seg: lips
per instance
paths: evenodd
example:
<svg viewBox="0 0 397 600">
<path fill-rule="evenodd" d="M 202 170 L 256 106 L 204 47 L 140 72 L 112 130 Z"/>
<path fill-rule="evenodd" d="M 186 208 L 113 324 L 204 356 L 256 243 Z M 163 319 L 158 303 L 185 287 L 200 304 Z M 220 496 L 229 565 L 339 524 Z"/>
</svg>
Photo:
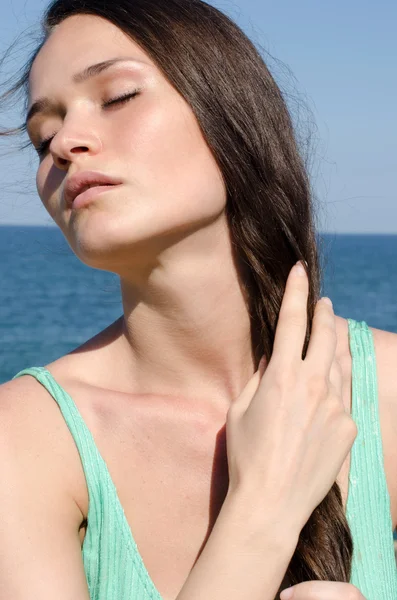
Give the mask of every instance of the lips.
<svg viewBox="0 0 397 600">
<path fill-rule="evenodd" d="M 65 202 L 68 207 L 72 207 L 73 202 L 76 197 L 85 190 L 91 187 L 98 186 L 109 186 L 122 184 L 122 180 L 113 177 L 100 172 L 92 171 L 83 171 L 68 178 L 64 187 L 64 196 Z"/>
</svg>

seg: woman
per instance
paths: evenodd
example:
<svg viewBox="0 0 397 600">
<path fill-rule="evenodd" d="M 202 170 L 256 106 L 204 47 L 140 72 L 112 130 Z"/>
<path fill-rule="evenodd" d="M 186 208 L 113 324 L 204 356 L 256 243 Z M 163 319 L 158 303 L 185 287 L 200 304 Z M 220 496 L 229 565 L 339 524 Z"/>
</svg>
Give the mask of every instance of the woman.
<svg viewBox="0 0 397 600">
<path fill-rule="evenodd" d="M 0 388 L 3 427 L 1 468 L 9 485 L 1 490 L 2 529 L 1 584 L 4 597 L 140 599 L 271 599 L 293 593 L 294 600 L 389 599 L 397 595 L 392 533 L 397 521 L 395 430 L 397 426 L 397 383 L 393 368 L 397 354 L 397 335 L 335 316 L 331 306 L 319 299 L 321 278 L 309 182 L 282 95 L 254 46 L 234 23 L 213 7 L 197 0 L 142 0 L 105 5 L 94 0 L 56 0 L 45 13 L 43 39 L 14 90 L 26 89 L 26 126 L 7 133 L 26 130 L 39 155 L 36 185 L 42 202 L 80 260 L 93 267 L 119 274 L 124 314 L 103 331 L 72 352 L 43 367 L 26 368 Z M 301 259 L 308 264 L 301 277 L 293 265 Z M 375 351 L 379 375 L 379 411 L 376 385 Z"/>
</svg>

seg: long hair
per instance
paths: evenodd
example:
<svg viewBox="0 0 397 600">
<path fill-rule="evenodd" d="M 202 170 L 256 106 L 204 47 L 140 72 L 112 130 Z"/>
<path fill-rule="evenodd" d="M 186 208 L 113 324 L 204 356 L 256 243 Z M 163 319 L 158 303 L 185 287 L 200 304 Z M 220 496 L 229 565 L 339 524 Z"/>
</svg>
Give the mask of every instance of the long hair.
<svg viewBox="0 0 397 600">
<path fill-rule="evenodd" d="M 315 231 L 313 197 L 307 167 L 299 147 L 291 116 L 282 93 L 254 44 L 232 20 L 214 7 L 201 0 L 118 0 L 114 3 L 95 0 L 55 0 L 48 6 L 42 20 L 42 39 L 27 63 L 22 75 L 14 86 L 1 96 L 0 101 L 22 89 L 26 94 L 25 105 L 27 109 L 28 78 L 33 61 L 55 27 L 67 17 L 77 14 L 97 15 L 109 20 L 139 44 L 190 106 L 223 176 L 227 193 L 226 211 L 234 255 L 247 293 L 247 303 L 251 321 L 252 352 L 257 366 L 262 355 L 269 361 L 272 353 L 277 322 L 288 275 L 293 264 L 300 259 L 306 260 L 309 285 L 307 312 L 308 325 L 301 355 L 304 359 L 308 348 L 315 306 L 320 297 L 321 275 L 318 244 Z M 296 549 L 286 574 L 291 585 L 307 580 L 326 580 L 346 582 L 350 580 L 353 546 L 351 534 L 343 508 L 339 485 L 335 482 L 326 496 L 314 510 L 301 531 Z M 1 135 L 21 134 L 25 129 L 23 125 L 17 128 L 2 130 Z"/>
</svg>

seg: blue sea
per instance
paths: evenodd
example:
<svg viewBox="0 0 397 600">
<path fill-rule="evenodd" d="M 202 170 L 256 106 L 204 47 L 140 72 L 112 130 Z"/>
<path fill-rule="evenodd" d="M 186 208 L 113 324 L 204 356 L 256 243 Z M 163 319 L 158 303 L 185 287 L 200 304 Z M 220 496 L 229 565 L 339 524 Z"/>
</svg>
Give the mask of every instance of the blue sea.
<svg viewBox="0 0 397 600">
<path fill-rule="evenodd" d="M 16 226 L 0 226 L 0 383 L 7 381 L 20 370 L 29 366 L 44 365 L 69 352 L 103 329 L 122 314 L 122 308 L 118 277 L 111 273 L 89 268 L 78 260 L 71 250 L 59 229 L 54 227 Z M 364 320 L 372 327 L 397 332 L 397 235 L 369 235 L 319 234 L 324 276 L 322 295 L 330 296 L 334 304 L 335 313 L 343 317 Z"/>
<path fill-rule="evenodd" d="M 69 352 L 103 329 L 122 314 L 118 277 L 114 274 L 89 268 L 76 258 L 57 227 L 0 226 L 0 383 L 7 381 L 25 367 L 44 365 Z M 323 285 L 322 294 L 331 297 L 336 315 L 367 321 L 370 326 L 397 333 L 397 270 L 396 266 L 397 246 L 397 235 L 368 235 L 323 234 L 319 236 L 323 269 Z M 397 541 L 397 531 L 393 535 Z"/>
</svg>

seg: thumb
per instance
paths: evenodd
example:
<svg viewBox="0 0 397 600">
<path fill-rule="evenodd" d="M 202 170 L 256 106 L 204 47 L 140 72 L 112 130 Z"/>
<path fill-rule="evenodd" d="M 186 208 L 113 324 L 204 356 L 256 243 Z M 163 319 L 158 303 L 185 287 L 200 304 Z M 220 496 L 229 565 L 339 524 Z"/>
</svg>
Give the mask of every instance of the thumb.
<svg viewBox="0 0 397 600">
<path fill-rule="evenodd" d="M 266 359 L 264 355 L 259 362 L 258 369 L 248 381 L 236 400 L 233 403 L 234 408 L 239 411 L 244 412 L 248 407 L 254 395 L 258 388 L 260 382 L 265 370 L 266 366 Z"/>
</svg>

